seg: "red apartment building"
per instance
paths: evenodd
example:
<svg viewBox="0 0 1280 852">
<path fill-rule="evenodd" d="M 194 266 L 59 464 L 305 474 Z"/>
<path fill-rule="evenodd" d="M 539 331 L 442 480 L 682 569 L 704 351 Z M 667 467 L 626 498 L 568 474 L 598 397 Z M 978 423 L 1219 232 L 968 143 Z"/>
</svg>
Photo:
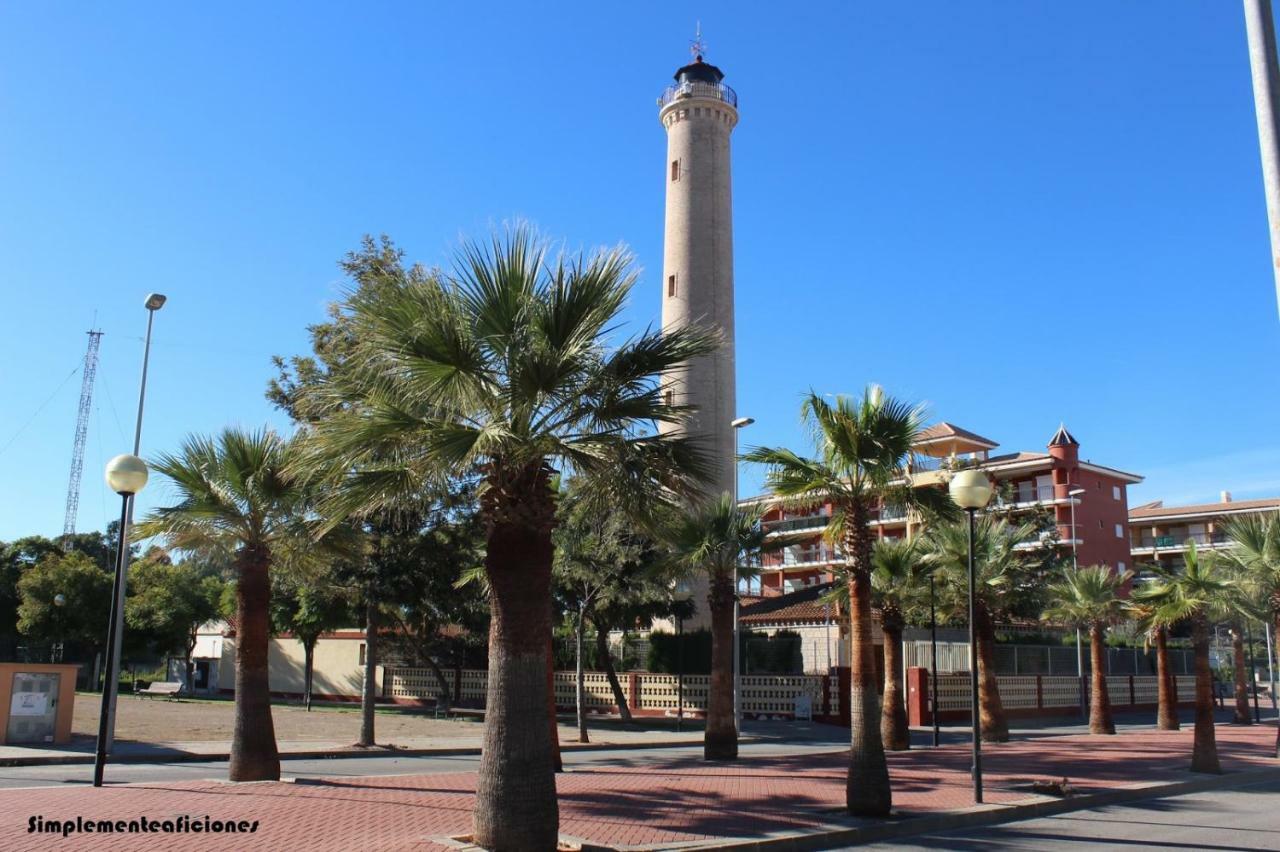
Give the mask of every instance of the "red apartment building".
<svg viewBox="0 0 1280 852">
<path fill-rule="evenodd" d="M 1048 509 L 1059 537 L 1057 547 L 1076 550 L 1079 564 L 1105 564 L 1121 571 L 1132 566 L 1127 487 L 1142 481 L 1140 476 L 1079 458 L 1080 445 L 1064 426 L 1053 435 L 1044 452 L 992 453 L 999 447 L 994 441 L 943 421 L 923 431 L 907 473 L 914 488 L 945 488 L 953 465 L 960 459 L 985 471 L 997 486 L 992 506 L 1016 513 Z M 794 513 L 771 507 L 763 518 L 768 537 L 785 542 L 783 548 L 763 556 L 758 595 L 769 597 L 796 591 L 833 580 L 832 569 L 841 559 L 839 552 L 821 538 L 832 508 L 828 503 L 810 512 Z M 880 506 L 872 522 L 880 538 L 912 537 L 921 530 L 921 520 L 897 506 Z M 743 502 L 757 504 L 770 502 L 767 494 Z"/>
<path fill-rule="evenodd" d="M 1178 506 L 1166 506 L 1163 501 L 1156 501 L 1136 507 L 1130 511 L 1131 557 L 1139 571 L 1144 563 L 1156 563 L 1168 568 L 1181 568 L 1190 542 L 1195 542 L 1198 550 L 1220 550 L 1230 546 L 1222 527 L 1225 521 L 1231 517 L 1280 513 L 1280 498 L 1233 501 L 1230 491 L 1223 491 L 1219 502 L 1214 503 Z"/>
</svg>

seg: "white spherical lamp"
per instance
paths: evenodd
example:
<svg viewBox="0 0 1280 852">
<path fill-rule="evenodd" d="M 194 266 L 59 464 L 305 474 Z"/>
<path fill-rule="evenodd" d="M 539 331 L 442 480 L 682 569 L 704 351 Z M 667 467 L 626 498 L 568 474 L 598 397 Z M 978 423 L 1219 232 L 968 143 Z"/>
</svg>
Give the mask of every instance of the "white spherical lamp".
<svg viewBox="0 0 1280 852">
<path fill-rule="evenodd" d="M 982 471 L 974 469 L 968 469 L 957 472 L 952 478 L 949 484 L 949 492 L 952 500 L 963 509 L 981 509 L 987 505 L 992 495 L 992 487 L 987 477 Z"/>
<path fill-rule="evenodd" d="M 111 489 L 120 495 L 133 495 L 139 493 L 145 486 L 148 480 L 148 469 L 144 461 L 138 457 L 130 454 L 121 454 L 111 459 L 106 466 L 105 473 L 106 482 Z"/>
</svg>

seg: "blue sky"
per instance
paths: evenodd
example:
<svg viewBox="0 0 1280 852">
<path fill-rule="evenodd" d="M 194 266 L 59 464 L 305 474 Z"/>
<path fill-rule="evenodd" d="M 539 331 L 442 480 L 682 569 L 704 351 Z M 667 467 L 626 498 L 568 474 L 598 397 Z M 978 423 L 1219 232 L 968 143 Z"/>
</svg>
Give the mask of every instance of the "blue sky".
<svg viewBox="0 0 1280 852">
<path fill-rule="evenodd" d="M 1280 347 L 1241 7 L 1231 2 L 936 2 L 917 3 L 733 4 L 416 4 L 0 4 L 0 387 L 0 539 L 61 530 L 79 377 L 60 385 L 80 360 L 92 321 L 105 330 L 78 526 L 99 529 L 117 510 L 99 475 L 106 458 L 129 447 L 148 290 L 170 295 L 157 321 L 143 455 L 229 423 L 286 425 L 261 396 L 273 353 L 296 353 L 342 283 L 335 262 L 366 233 L 391 234 L 415 261 L 442 264 L 460 239 L 522 217 L 576 248 L 628 242 L 645 272 L 627 315 L 636 328 L 659 318 L 665 141 L 653 101 L 687 55 L 695 21 L 742 102 L 734 154 L 740 412 L 757 417 L 746 442 L 803 445 L 796 415 L 801 391 L 854 392 L 871 380 L 1011 449 L 1041 449 L 1063 419 L 1082 442 L 1082 456 L 1149 476 L 1132 501 L 1280 494 L 1275 371 Z M 755 489 L 760 472 L 745 471 L 743 492 Z"/>
</svg>

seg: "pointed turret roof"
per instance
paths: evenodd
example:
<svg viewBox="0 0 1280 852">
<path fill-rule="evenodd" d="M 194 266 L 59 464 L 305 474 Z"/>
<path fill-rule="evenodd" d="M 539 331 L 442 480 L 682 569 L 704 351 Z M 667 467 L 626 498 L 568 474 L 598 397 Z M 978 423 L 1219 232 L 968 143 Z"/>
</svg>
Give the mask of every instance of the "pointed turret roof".
<svg viewBox="0 0 1280 852">
<path fill-rule="evenodd" d="M 1079 443 L 1066 428 L 1064 424 L 1060 424 L 1059 428 L 1050 441 L 1048 447 L 1070 445 L 1079 446 Z"/>
</svg>

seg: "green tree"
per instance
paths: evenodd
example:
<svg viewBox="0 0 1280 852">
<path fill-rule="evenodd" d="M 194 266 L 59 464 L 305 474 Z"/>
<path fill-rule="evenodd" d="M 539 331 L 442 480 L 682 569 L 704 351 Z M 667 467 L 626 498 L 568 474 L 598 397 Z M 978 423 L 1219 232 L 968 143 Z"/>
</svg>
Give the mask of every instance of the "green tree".
<svg viewBox="0 0 1280 852">
<path fill-rule="evenodd" d="M 910 734 L 904 699 L 904 687 L 900 680 L 902 675 L 902 636 L 905 625 L 927 611 L 929 569 L 916 540 L 882 540 L 876 542 L 872 557 L 872 584 L 873 600 L 879 608 L 884 639 L 884 685 L 881 733 L 886 749 L 905 750 L 910 748 Z"/>
<path fill-rule="evenodd" d="M 758 509 L 737 507 L 731 494 L 725 493 L 718 500 L 692 509 L 672 524 L 668 539 L 673 561 L 683 575 L 705 574 L 708 580 L 707 602 L 711 625 L 711 672 L 704 737 L 704 758 L 708 760 L 732 760 L 738 757 L 738 735 L 733 705 L 734 605 L 738 593 L 734 586 L 735 570 L 740 578 L 748 577 L 765 543 Z"/>
<path fill-rule="evenodd" d="M 153 648 L 164 655 L 181 648 L 188 689 L 194 688 L 194 668 L 192 659 L 199 627 L 219 616 L 219 604 L 225 583 L 216 576 L 205 575 L 190 562 L 174 564 L 159 551 L 135 562 L 130 567 L 125 605 L 125 621 L 129 628 L 147 635 Z"/>
<path fill-rule="evenodd" d="M 1154 644 L 1157 664 L 1157 717 L 1156 726 L 1158 730 L 1180 730 L 1177 708 L 1177 690 L 1175 676 L 1171 664 L 1168 651 L 1169 628 L 1155 619 L 1155 608 L 1130 597 L 1126 602 L 1128 613 L 1144 636 L 1147 648 Z M 1151 571 L 1157 566 L 1147 565 L 1144 570 Z"/>
<path fill-rule="evenodd" d="M 802 406 L 802 417 L 811 433 L 817 454 L 806 458 L 786 449 L 761 447 L 744 455 L 745 460 L 769 466 L 766 484 L 785 506 L 809 510 L 830 499 L 834 510 L 824 536 L 841 551 L 849 589 L 851 648 L 851 746 L 846 798 L 849 813 L 861 816 L 888 816 L 893 802 L 879 724 L 881 713 L 872 635 L 871 578 L 874 534 L 870 525 L 873 510 L 889 504 L 907 507 L 930 506 L 944 511 L 936 489 L 912 489 L 904 471 L 923 426 L 924 409 L 886 395 L 880 387 L 872 384 L 858 399 L 840 395 L 833 404 L 811 391 Z"/>
<path fill-rule="evenodd" d="M 350 624 L 353 618 L 349 591 L 340 585 L 331 565 L 327 565 L 317 571 L 308 572 L 304 577 L 288 576 L 278 573 L 272 577 L 272 620 L 276 631 L 290 633 L 302 645 L 304 654 L 303 701 L 305 709 L 310 712 L 312 704 L 315 647 L 321 635 Z"/>
<path fill-rule="evenodd" d="M 82 552 L 56 550 L 47 553 L 39 561 L 23 570 L 17 584 L 19 600 L 17 630 L 35 641 L 54 643 L 78 642 L 90 647 L 101 648 L 105 641 L 113 577 Z M 65 599 L 64 605 L 57 605 L 54 600 L 60 593 Z"/>
<path fill-rule="evenodd" d="M 235 717 L 229 774 L 232 781 L 278 780 L 280 768 L 271 713 L 268 656 L 271 596 L 270 575 L 273 568 L 311 556 L 315 548 L 305 521 L 306 491 L 286 470 L 293 449 L 290 444 L 271 431 L 248 432 L 230 427 L 214 437 L 188 436 L 177 454 L 163 454 L 152 462 L 152 469 L 169 479 L 179 502 L 153 511 L 140 526 L 139 537 L 162 536 L 173 549 L 232 565 L 235 573 L 236 615 Z"/>
<path fill-rule="evenodd" d="M 1191 624 L 1196 686 L 1195 721 L 1191 770 L 1195 772 L 1221 773 L 1221 769 L 1216 746 L 1213 699 L 1213 677 L 1209 657 L 1211 614 L 1231 590 L 1231 584 L 1216 564 L 1211 554 L 1199 555 L 1193 542 L 1189 542 L 1184 567 L 1176 572 L 1161 568 L 1156 569 L 1158 577 L 1132 592 L 1136 601 L 1151 608 L 1151 621 L 1169 628 L 1186 621 Z"/>
<path fill-rule="evenodd" d="M 332 391 L 347 407 L 315 426 L 314 454 L 347 477 L 328 510 L 333 516 L 381 510 L 431 484 L 482 470 L 480 505 L 486 529 L 485 567 L 491 592 L 490 650 L 484 750 L 479 768 L 473 837 L 486 848 L 547 850 L 556 844 L 558 821 L 548 707 L 551 572 L 556 503 L 555 468 L 591 479 L 594 487 L 611 494 L 617 509 L 641 514 L 701 485 L 708 469 L 689 437 L 669 432 L 649 433 L 654 423 L 684 424 L 689 410 L 665 403 L 658 381 L 694 357 L 713 351 L 718 339 L 696 328 L 643 333 L 611 349 L 606 343 L 636 276 L 630 256 L 620 249 L 577 258 L 556 255 L 523 227 L 489 243 L 466 246 L 447 275 L 402 266 L 397 252 L 369 243 L 351 260 L 374 285 L 360 288 L 343 306 L 355 332 L 358 368 L 332 377 Z"/>
<path fill-rule="evenodd" d="M 1037 542 L 1035 523 L 1014 524 L 1002 518 L 985 515 L 976 520 L 973 540 L 976 578 L 974 626 L 977 642 L 979 697 L 979 724 L 982 740 L 989 742 L 1006 742 L 1009 736 L 1007 719 L 1000 696 L 994 656 L 997 624 L 1012 617 L 1031 615 L 1039 610 L 1040 591 L 1046 584 L 1044 567 L 1052 561 L 1051 549 L 1027 550 L 1023 546 Z M 956 622 L 968 623 L 968 572 L 969 532 L 967 520 L 933 525 L 923 541 L 928 558 L 940 575 L 943 604 Z"/>
<path fill-rule="evenodd" d="M 1061 580 L 1049 586 L 1047 592 L 1049 605 L 1042 614 L 1043 620 L 1071 625 L 1087 631 L 1090 638 L 1092 678 L 1090 712 L 1090 732 L 1094 734 L 1115 734 L 1106 677 L 1107 671 L 1105 633 L 1107 627 L 1123 619 L 1127 611 L 1122 591 L 1132 576 L 1131 571 L 1116 572 L 1104 564 L 1065 569 Z"/>
<path fill-rule="evenodd" d="M 1266 629 L 1272 632 L 1274 641 L 1280 644 L 1280 511 L 1266 514 L 1234 516 L 1227 521 L 1223 529 L 1232 545 L 1227 557 L 1237 568 L 1241 598 L 1251 617 L 1255 617 L 1264 623 Z M 1275 755 L 1280 758 L 1280 730 L 1278 728 Z"/>
</svg>

